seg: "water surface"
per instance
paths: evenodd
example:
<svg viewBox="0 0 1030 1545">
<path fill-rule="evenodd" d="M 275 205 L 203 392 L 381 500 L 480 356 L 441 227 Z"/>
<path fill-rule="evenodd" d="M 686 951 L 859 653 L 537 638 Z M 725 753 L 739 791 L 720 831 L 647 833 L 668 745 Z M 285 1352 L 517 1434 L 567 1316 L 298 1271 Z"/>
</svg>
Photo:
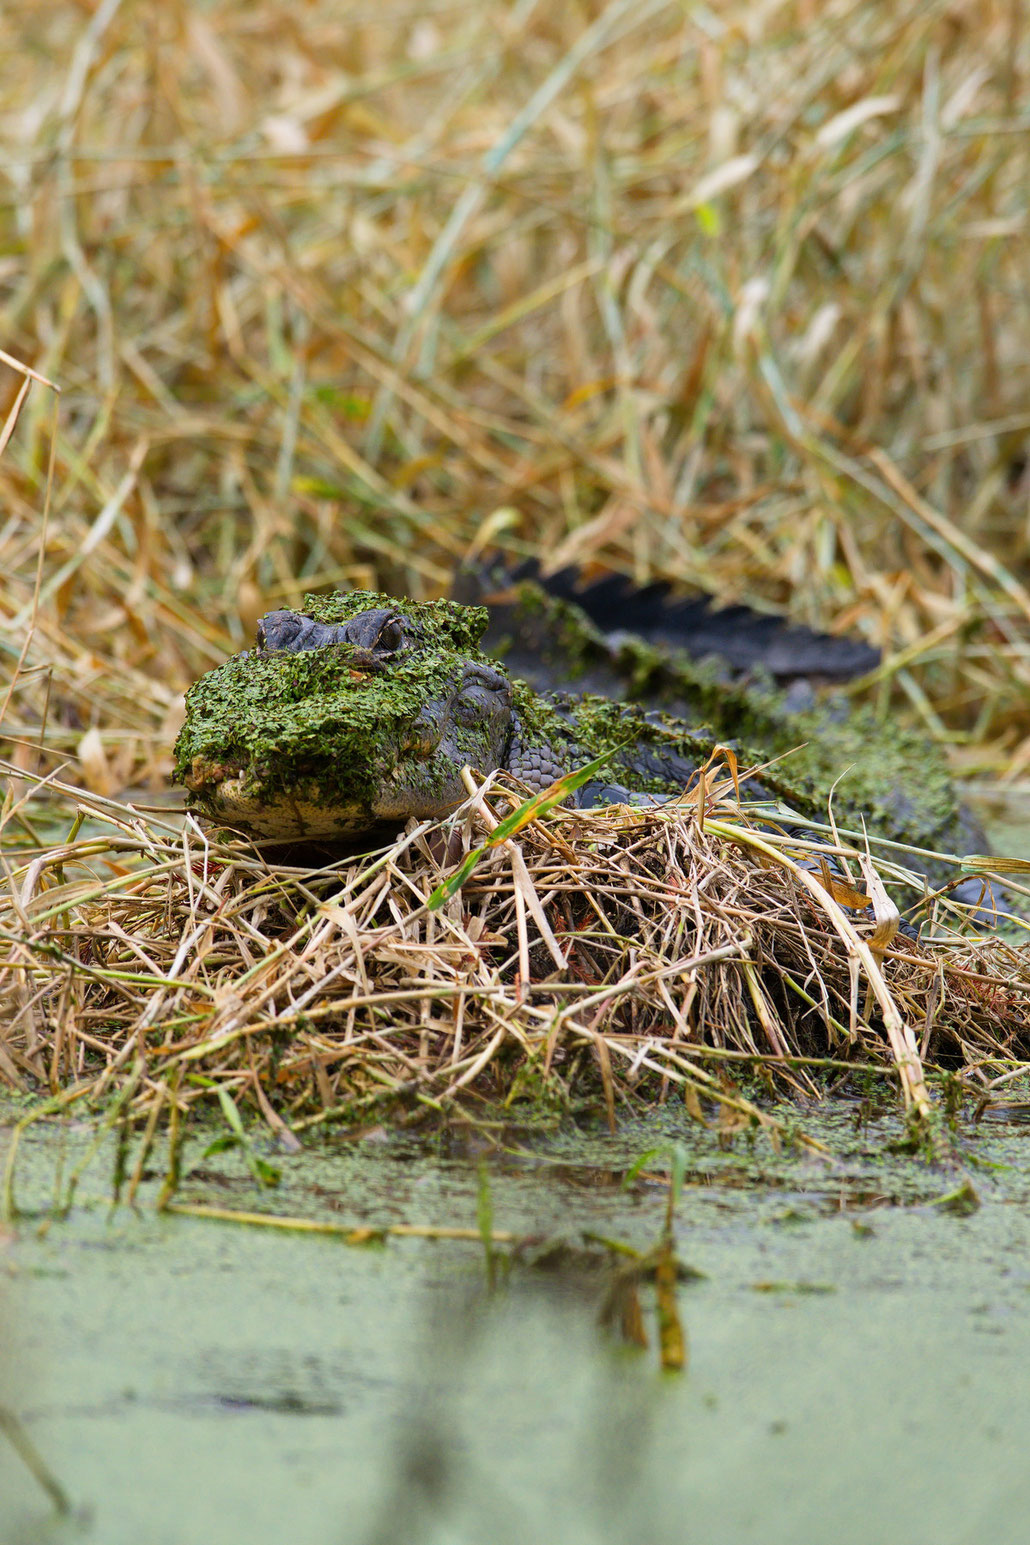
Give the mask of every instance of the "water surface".
<svg viewBox="0 0 1030 1545">
<path fill-rule="evenodd" d="M 74 1516 L 60 1520 L 16 1454 L 0 1438 L 0 1540 L 190 1545 L 428 1542 L 754 1542 L 1025 1541 L 1028 1536 L 1030 1400 L 1030 1128 L 996 1125 L 959 1137 L 981 1206 L 971 1213 L 934 1205 L 956 1187 L 956 1175 L 883 1151 L 897 1125 L 883 1115 L 859 1127 L 859 1106 L 840 1107 L 801 1119 L 835 1148 L 832 1164 L 739 1139 L 730 1153 L 676 1108 L 608 1134 L 504 1135 L 488 1166 L 495 1228 L 581 1245 L 585 1231 L 647 1250 L 660 1233 L 667 1195 L 660 1174 L 623 1185 L 626 1166 L 646 1149 L 674 1138 L 688 1151 L 688 1182 L 675 1214 L 679 1257 L 705 1276 L 683 1283 L 678 1297 L 691 1348 L 686 1375 L 661 1374 L 656 1352 L 626 1347 L 596 1324 L 605 1278 L 588 1252 L 548 1272 L 517 1266 L 491 1295 L 479 1244 L 403 1239 L 369 1247 L 154 1213 L 160 1174 L 144 1183 L 139 1212 L 109 1208 L 110 1155 L 88 1169 L 66 1220 L 45 1216 L 88 1138 L 85 1127 L 29 1128 L 17 1174 L 21 1218 L 0 1250 L 0 1392 L 74 1501 Z M 259 1188 L 235 1153 L 199 1159 L 181 1195 L 197 1201 L 349 1222 L 476 1225 L 480 1140 L 433 1147 L 375 1137 L 276 1159 L 284 1174 L 276 1191 Z"/>
</svg>

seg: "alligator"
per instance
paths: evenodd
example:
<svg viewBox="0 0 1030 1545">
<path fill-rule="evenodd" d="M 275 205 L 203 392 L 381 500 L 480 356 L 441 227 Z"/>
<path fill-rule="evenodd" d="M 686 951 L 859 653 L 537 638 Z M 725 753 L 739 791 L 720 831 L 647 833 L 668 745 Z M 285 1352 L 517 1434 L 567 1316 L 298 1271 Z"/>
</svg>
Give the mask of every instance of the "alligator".
<svg viewBox="0 0 1030 1545">
<path fill-rule="evenodd" d="M 468 798 L 461 770 L 506 771 L 535 793 L 591 760 L 599 766 L 569 802 L 583 806 L 681 795 L 720 748 L 732 749 L 738 767 L 762 769 L 741 785 L 741 795 L 770 811 L 825 822 L 830 794 L 839 825 L 937 852 L 983 851 L 984 836 L 959 802 L 940 753 L 919 734 L 876 722 L 871 711 L 805 701 L 793 704 L 772 681 L 728 680 L 720 667 L 632 637 L 610 638 L 563 597 L 522 595 L 522 605 L 548 612 L 548 636 L 578 689 L 603 683 L 605 691 L 540 692 L 480 647 L 490 619 L 486 608 L 447 600 L 418 603 L 367 590 L 305 598 L 299 610 L 271 612 L 259 624 L 257 648 L 234 656 L 196 683 L 187 696 L 187 717 L 175 749 L 175 777 L 186 786 L 191 809 L 267 842 L 348 839 L 408 820 L 443 817 Z M 904 861 L 936 882 L 945 877 L 930 859 L 907 854 Z"/>
<path fill-rule="evenodd" d="M 571 566 L 547 573 L 535 558 L 510 567 L 501 557 L 462 567 L 452 588 L 452 599 L 489 605 L 490 619 L 482 644 L 489 653 L 502 650 L 510 671 L 544 690 L 564 682 L 574 656 L 569 624 L 587 624 L 590 632 L 603 634 L 610 646 L 631 639 L 697 660 L 712 659 L 728 680 L 758 675 L 782 686 L 839 682 L 866 675 L 881 663 L 878 649 L 851 636 L 829 635 L 741 604 L 719 605 L 710 594 L 677 595 L 665 580 L 638 586 L 626 575 L 609 571 L 591 575 Z M 609 676 L 597 687 L 606 693 L 619 689 Z"/>
</svg>

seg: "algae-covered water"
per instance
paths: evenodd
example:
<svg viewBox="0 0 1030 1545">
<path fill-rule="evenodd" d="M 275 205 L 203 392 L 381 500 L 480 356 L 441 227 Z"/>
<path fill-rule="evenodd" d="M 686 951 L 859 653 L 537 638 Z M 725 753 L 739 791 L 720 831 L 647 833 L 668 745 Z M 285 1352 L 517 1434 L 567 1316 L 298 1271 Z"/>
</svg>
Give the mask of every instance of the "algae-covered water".
<svg viewBox="0 0 1030 1545">
<path fill-rule="evenodd" d="M 49 1215 L 89 1137 L 85 1126 L 29 1127 L 18 1158 L 16 1199 L 21 1211 L 0 1247 L 0 1396 L 73 1502 L 63 1519 L 0 1432 L 0 1540 L 9 1545 L 35 1541 L 215 1545 L 390 1545 L 395 1542 L 708 1542 L 1024 1542 L 1030 1535 L 1030 1127 L 992 1125 L 958 1136 L 979 1204 L 939 1201 L 956 1190 L 956 1174 L 884 1151 L 898 1124 L 852 1104 L 801 1118 L 834 1149 L 832 1163 L 737 1138 L 730 1152 L 677 1109 L 609 1134 L 500 1132 L 485 1165 L 494 1229 L 566 1241 L 576 1249 L 544 1251 L 550 1270 L 517 1262 L 490 1291 L 480 1243 L 404 1238 L 354 1248 L 333 1237 L 305 1236 L 154 1212 L 160 1174 L 144 1182 L 138 1211 L 110 1208 L 110 1156 L 102 1153 L 81 1179 L 65 1219 Z M 349 1223 L 475 1226 L 484 1197 L 482 1139 L 427 1144 L 379 1135 L 276 1159 L 283 1181 L 262 1189 L 233 1152 L 204 1158 L 197 1141 L 181 1199 Z M 679 1141 L 688 1174 L 675 1214 L 679 1259 L 697 1271 L 677 1292 L 691 1351 L 686 1374 L 661 1373 L 656 1350 L 626 1346 L 596 1323 L 608 1275 L 601 1246 L 582 1248 L 584 1232 L 647 1250 L 660 1234 L 668 1195 L 659 1156 L 627 1185 L 626 1170 L 645 1150 Z"/>
</svg>

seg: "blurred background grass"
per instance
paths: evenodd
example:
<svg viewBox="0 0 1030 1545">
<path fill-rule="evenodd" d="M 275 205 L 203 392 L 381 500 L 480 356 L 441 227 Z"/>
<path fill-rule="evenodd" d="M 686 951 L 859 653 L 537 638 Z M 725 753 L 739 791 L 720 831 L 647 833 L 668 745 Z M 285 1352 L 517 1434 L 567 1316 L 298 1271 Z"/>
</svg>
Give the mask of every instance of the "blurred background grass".
<svg viewBox="0 0 1030 1545">
<path fill-rule="evenodd" d="M 557 561 L 596 561 L 784 610 L 817 627 L 856 631 L 888 650 L 879 701 L 949 743 L 958 769 L 1018 775 L 1030 766 L 1030 43 L 1020 0 L 898 6 L 885 0 L 688 5 L 672 0 L 520 0 L 192 3 L 175 0 L 13 0 L 0 23 L 0 349 L 61 387 L 60 398 L 12 366 L 0 363 L 0 408 L 11 433 L 0 460 L 0 670 L 7 678 L 6 736 L 20 765 L 45 771 L 59 760 L 100 793 L 167 780 L 183 690 L 198 673 L 249 641 L 256 616 L 313 588 L 360 584 L 426 596 L 444 591 L 459 560 L 488 544 Z"/>
</svg>

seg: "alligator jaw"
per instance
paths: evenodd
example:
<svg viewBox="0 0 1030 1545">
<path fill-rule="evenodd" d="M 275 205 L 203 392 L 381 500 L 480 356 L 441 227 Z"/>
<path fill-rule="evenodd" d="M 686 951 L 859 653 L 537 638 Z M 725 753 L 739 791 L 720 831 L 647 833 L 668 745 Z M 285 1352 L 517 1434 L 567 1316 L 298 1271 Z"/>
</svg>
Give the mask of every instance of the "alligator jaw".
<svg viewBox="0 0 1030 1545">
<path fill-rule="evenodd" d="M 207 791 L 197 801 L 207 818 L 235 827 L 260 838 L 293 841 L 339 837 L 367 831 L 375 824 L 368 811 L 358 806 L 349 809 L 339 804 L 330 809 L 298 796 L 283 795 L 257 798 L 249 788 L 246 777 L 225 780 Z"/>
<path fill-rule="evenodd" d="M 260 838 L 296 841 L 346 836 L 369 830 L 376 825 L 376 816 L 361 802 L 335 802 L 331 808 L 305 795 L 305 791 L 285 792 L 261 791 L 252 778 L 240 771 L 197 757 L 183 780 L 190 791 L 189 804 L 209 821 L 224 824 Z"/>
<path fill-rule="evenodd" d="M 190 792 L 189 804 L 209 821 L 235 828 L 261 840 L 298 841 L 341 839 L 371 833 L 386 825 L 401 826 L 409 819 L 438 820 L 450 814 L 469 796 L 454 758 L 429 755 L 422 758 L 404 758 L 384 777 L 380 789 L 371 801 L 343 798 L 337 793 L 330 802 L 319 796 L 317 787 L 300 784 L 293 790 L 264 789 L 254 777 L 237 767 L 196 757 L 183 780 Z"/>
</svg>

